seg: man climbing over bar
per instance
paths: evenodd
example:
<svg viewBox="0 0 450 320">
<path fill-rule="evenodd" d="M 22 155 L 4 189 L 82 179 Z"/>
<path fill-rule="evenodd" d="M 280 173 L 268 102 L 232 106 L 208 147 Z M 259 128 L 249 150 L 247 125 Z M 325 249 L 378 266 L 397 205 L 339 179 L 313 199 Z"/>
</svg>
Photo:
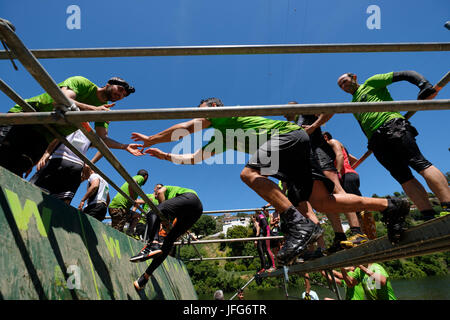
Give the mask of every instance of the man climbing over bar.
<svg viewBox="0 0 450 320">
<path fill-rule="evenodd" d="M 140 262 L 153 258 L 152 262 L 146 270 L 134 283 L 135 288 L 139 290 L 143 289 L 155 270 L 163 263 L 171 251 L 176 240 L 190 229 L 201 216 L 203 212 L 203 206 L 195 190 L 187 188 L 175 186 L 166 186 L 158 184 L 158 189 L 155 188 L 156 198 L 160 204 L 157 207 L 162 214 L 172 221 L 176 218 L 176 222 L 164 238 L 162 245 L 160 245 L 160 240 L 159 233 L 161 224 L 161 220 L 157 214 L 151 211 L 147 214 L 148 238 L 148 243 L 139 253 L 129 259 L 132 262 Z"/>
<path fill-rule="evenodd" d="M 297 208 L 313 213 L 312 210 L 305 210 L 308 200 L 315 209 L 321 212 L 334 213 L 367 210 L 383 211 L 383 215 L 390 217 L 388 229 L 399 238 L 403 232 L 402 223 L 409 210 L 409 203 L 403 200 L 366 198 L 348 194 L 332 194 L 334 186 L 332 182 L 324 176 L 318 163 L 310 157 L 311 151 L 308 134 L 299 126 L 286 121 L 273 120 L 261 117 L 231 117 L 229 118 L 199 118 L 177 124 L 152 136 L 148 136 L 138 133 L 132 133 L 132 140 L 144 142 L 144 147 L 149 147 L 156 144 L 176 140 L 195 132 L 211 127 L 216 129 L 213 138 L 204 146 L 191 154 L 171 154 L 155 148 L 148 148 L 144 153 L 165 160 L 180 164 L 194 164 L 229 149 L 246 152 L 253 155 L 241 173 L 241 179 L 252 189 L 279 212 L 286 236 L 286 242 L 277 255 L 277 259 L 283 264 L 288 264 L 305 251 L 309 243 L 313 242 L 323 233 L 314 214 L 304 217 Z M 219 98 L 209 98 L 200 102 L 199 108 L 211 108 L 224 106 Z M 270 176 L 288 183 L 288 198 L 284 195 L 278 186 L 268 178 Z"/>
<path fill-rule="evenodd" d="M 368 149 L 372 150 L 379 163 L 388 170 L 393 178 L 399 182 L 407 195 L 417 207 L 425 220 L 433 219 L 437 213 L 433 208 L 429 200 L 427 192 L 420 182 L 413 176 L 410 167 L 423 176 L 429 187 L 439 200 L 444 211 L 450 211 L 450 189 L 444 175 L 423 156 L 416 142 L 415 138 L 418 134 L 417 130 L 398 112 L 363 112 L 354 114 L 368 140 Z M 362 85 L 358 84 L 356 75 L 352 73 L 345 73 L 339 77 L 337 83 L 340 88 L 353 96 L 352 102 L 367 102 L 394 101 L 386 86 L 399 81 L 407 81 L 415 85 L 420 89 L 417 99 L 422 100 L 433 98 L 436 92 L 431 83 L 420 74 L 414 71 L 401 71 L 374 75 L 365 81 Z"/>
<path fill-rule="evenodd" d="M 0 126 L 0 161 L 0 165 L 11 171 L 21 177 L 32 169 L 32 167 L 38 163 L 45 151 L 48 145 L 52 142 L 55 137 L 41 125 L 11 125 L 7 126 Z M 114 103 L 124 98 L 136 90 L 124 80 L 117 77 L 110 78 L 105 86 L 99 87 L 84 77 L 78 76 L 74 76 L 69 78 L 58 84 L 62 91 L 70 101 L 82 111 L 107 111 L 116 104 Z M 104 121 L 95 123 L 95 128 L 96 132 L 104 141 L 107 146 L 114 149 L 123 149 L 136 156 L 141 155 L 137 144 L 122 144 L 108 137 L 108 122 Z M 42 94 L 25 100 L 29 104 L 38 112 L 50 112 L 54 111 L 55 103 L 52 97 L 47 93 Z M 79 129 L 73 125 L 54 125 L 55 129 L 65 137 Z M 11 112 L 23 112 L 22 106 L 16 105 L 8 111 Z M 108 105 L 108 101 L 114 102 Z"/>
</svg>

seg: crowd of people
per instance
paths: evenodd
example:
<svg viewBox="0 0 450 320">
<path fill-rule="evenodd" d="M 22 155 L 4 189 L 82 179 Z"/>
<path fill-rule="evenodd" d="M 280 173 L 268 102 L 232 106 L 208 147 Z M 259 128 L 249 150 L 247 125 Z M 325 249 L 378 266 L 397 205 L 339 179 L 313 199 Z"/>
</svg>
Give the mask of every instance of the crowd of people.
<svg viewBox="0 0 450 320">
<path fill-rule="evenodd" d="M 240 174 L 241 180 L 277 211 L 273 216 L 260 212 L 254 216 L 255 236 L 284 235 L 284 241 L 256 241 L 261 260 L 261 272 L 275 270 L 277 261 L 279 265 L 288 265 L 300 258 L 309 259 L 360 245 L 376 237 L 371 211 L 381 211 L 390 241 L 395 244 L 402 240 L 410 204 L 406 199 L 371 198 L 362 196 L 359 190 L 359 176 L 352 166 L 356 160 L 343 145 L 328 132 L 321 132 L 321 126 L 332 118 L 332 114 L 286 116 L 285 121 L 256 116 L 213 118 L 197 118 L 176 124 L 158 133 L 146 134 L 134 132 L 130 136 L 135 143 L 121 143 L 109 137 L 107 121 L 95 122 L 95 131 L 110 148 L 125 150 L 135 156 L 149 155 L 159 159 L 179 164 L 195 164 L 229 149 L 250 153 L 249 143 L 225 141 L 228 129 L 239 130 L 247 137 L 258 136 L 263 128 L 267 139 L 256 139 L 258 147 Z M 122 231 L 128 222 L 128 234 L 145 239 L 147 245 L 129 261 L 138 262 L 153 258 L 152 263 L 133 285 L 139 290 L 144 287 L 153 273 L 169 254 L 176 239 L 185 233 L 202 216 L 203 206 L 195 190 L 187 188 L 157 184 L 150 198 L 165 219 L 147 207 L 145 214 L 136 213 L 135 207 L 144 204 L 127 182 L 120 187 L 129 198 L 119 193 L 110 201 L 108 184 L 40 125 L 0 125 L 0 165 L 21 177 L 26 177 L 35 165 L 37 170 L 31 181 L 51 194 L 69 204 L 83 180 L 88 180 L 87 190 L 78 206 L 82 212 L 102 221 L 108 209 L 113 228 Z M 423 156 L 415 140 L 418 131 L 398 112 L 362 112 L 353 114 L 368 139 L 368 146 L 380 164 L 386 168 L 426 219 L 433 219 L 436 214 L 421 183 L 412 174 L 410 167 L 419 173 L 439 200 L 444 211 L 450 211 L 450 189 L 442 172 Z M 418 100 L 433 98 L 436 93 L 432 84 L 414 70 L 373 75 L 360 86 L 354 73 L 346 73 L 339 77 L 337 83 L 342 90 L 352 95 L 352 102 L 372 102 L 393 100 L 387 88 L 392 82 L 407 81 L 419 87 Z M 75 75 L 58 84 L 62 91 L 81 111 L 105 111 L 136 90 L 124 80 L 115 76 L 108 80 L 105 86 L 100 87 L 83 77 Z M 206 145 L 190 154 L 174 154 L 163 151 L 153 146 L 173 141 L 175 130 L 177 139 L 207 128 L 215 128 L 215 134 Z M 74 125 L 55 125 L 56 130 L 65 136 L 81 152 L 85 155 L 91 143 Z M 352 276 L 342 270 L 342 278 L 348 288 L 356 286 L 356 281 L 364 286 L 364 277 L 374 272 L 383 273 L 373 266 L 359 266 Z M 326 214 L 334 230 L 334 243 L 326 249 L 316 211 Z M 26 100 L 38 112 L 54 110 L 54 100 L 46 93 Z M 217 97 L 200 100 L 199 108 L 223 107 L 224 103 Z M 142 168 L 133 178 L 140 187 L 149 179 L 149 172 Z M 340 217 L 341 212 L 345 215 L 350 227 L 350 237 L 344 233 Z M 9 112 L 23 112 L 22 108 L 16 104 Z M 270 177 L 280 180 L 282 188 L 272 181 Z M 101 155 L 96 154 L 91 162 L 97 162 Z M 311 248 L 311 244 L 318 242 L 318 248 Z"/>
</svg>

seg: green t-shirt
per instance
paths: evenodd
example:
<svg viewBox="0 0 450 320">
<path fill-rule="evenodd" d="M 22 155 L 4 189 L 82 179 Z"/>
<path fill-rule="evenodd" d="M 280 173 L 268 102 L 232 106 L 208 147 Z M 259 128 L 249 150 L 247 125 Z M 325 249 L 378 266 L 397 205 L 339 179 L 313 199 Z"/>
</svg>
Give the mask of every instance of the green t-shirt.
<svg viewBox="0 0 450 320">
<path fill-rule="evenodd" d="M 147 194 L 147 196 L 152 202 L 155 206 L 157 206 L 159 205 L 159 201 L 156 199 L 154 194 L 153 193 L 151 194 Z M 151 209 L 149 205 L 146 203 L 144 203 L 142 208 L 143 208 L 144 211 L 147 212 Z"/>
<path fill-rule="evenodd" d="M 109 208 L 119 208 L 130 209 L 133 204 L 122 195 L 122 194 L 118 193 L 112 200 L 109 206 Z M 144 177 L 140 175 L 137 175 L 133 177 L 133 178 L 140 187 L 144 184 Z M 128 188 L 128 182 L 126 182 L 121 186 L 121 190 L 125 192 L 126 194 L 130 196 Z M 137 193 L 133 192 L 134 196 L 132 199 L 135 200 L 137 199 Z"/>
<path fill-rule="evenodd" d="M 252 154 L 273 135 L 278 134 L 284 134 L 301 129 L 301 127 L 288 121 L 273 120 L 257 116 L 251 116 L 247 117 L 213 118 L 208 119 L 215 130 L 214 135 L 208 143 L 202 149 L 208 151 L 218 154 L 230 149 L 247 153 Z"/>
<path fill-rule="evenodd" d="M 198 196 L 196 192 L 194 190 L 186 188 L 175 186 L 164 186 L 166 189 L 164 196 L 165 194 L 165 199 L 168 200 L 173 198 L 177 196 L 178 195 L 186 193 L 193 193 L 197 195 Z"/>
<path fill-rule="evenodd" d="M 387 88 L 392 82 L 393 76 L 393 72 L 375 75 L 366 80 L 357 90 L 353 95 L 352 102 L 370 102 L 393 101 L 393 100 Z M 364 112 L 353 114 L 360 124 L 367 138 L 370 139 L 373 133 L 383 124 L 391 119 L 400 118 L 405 118 L 398 112 Z"/>
<path fill-rule="evenodd" d="M 76 93 L 76 100 L 82 103 L 97 106 L 105 104 L 99 100 L 97 96 L 97 86 L 86 78 L 79 76 L 75 76 L 69 78 L 58 84 L 59 87 L 67 87 Z M 54 109 L 53 100 L 49 94 L 45 92 L 45 93 L 39 95 L 25 100 L 38 112 L 52 112 Z M 70 125 L 55 125 L 55 129 L 65 137 L 79 129 L 77 127 Z M 46 130 L 41 126 L 35 126 L 36 129 L 43 134 L 49 142 L 55 138 Z M 11 112 L 23 112 L 22 106 L 16 105 L 8 111 Z M 108 122 L 96 122 L 94 127 L 101 127 L 108 128 Z"/>
<path fill-rule="evenodd" d="M 159 205 L 159 201 L 156 199 L 154 194 L 153 193 L 151 194 L 147 194 L 147 196 L 152 202 L 155 206 L 157 206 Z M 145 213 L 141 213 L 141 217 L 140 218 L 139 223 L 141 223 L 145 224 L 146 222 L 146 215 Z M 150 207 L 147 203 L 144 203 L 142 207 L 144 211 L 145 212 L 151 211 L 149 210 L 151 209 Z"/>
<path fill-rule="evenodd" d="M 342 280 L 341 284 L 344 288 L 346 293 L 346 300 L 366 300 L 364 289 L 361 283 L 358 283 L 356 286 L 352 287 L 348 287 L 344 280 Z M 355 272 L 358 268 L 355 271 L 351 272 L 347 272 L 347 273 L 350 277 L 355 278 Z"/>
<path fill-rule="evenodd" d="M 354 278 L 357 279 L 360 284 L 362 284 L 367 300 L 397 300 L 390 282 L 388 273 L 386 271 L 382 266 L 376 263 L 372 263 L 368 269 L 373 272 L 383 275 L 387 280 L 386 284 L 382 287 L 381 284 L 376 283 L 375 279 L 371 277 L 361 270 L 359 268 L 355 269 L 355 274 Z"/>
</svg>

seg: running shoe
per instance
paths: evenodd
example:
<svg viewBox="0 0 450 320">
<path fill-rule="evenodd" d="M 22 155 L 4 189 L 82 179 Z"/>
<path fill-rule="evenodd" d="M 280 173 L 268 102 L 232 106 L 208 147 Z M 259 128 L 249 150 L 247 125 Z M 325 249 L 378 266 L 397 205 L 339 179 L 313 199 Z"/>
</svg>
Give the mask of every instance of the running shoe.
<svg viewBox="0 0 450 320">
<path fill-rule="evenodd" d="M 133 284 L 136 290 L 142 290 L 144 288 L 148 281 L 145 277 L 143 273 L 138 279 L 133 282 Z"/>
<path fill-rule="evenodd" d="M 273 266 L 271 267 L 270 268 L 265 271 L 269 273 L 270 273 L 276 270 L 276 267 Z"/>
<path fill-rule="evenodd" d="M 346 248 L 346 249 L 355 247 L 360 245 L 361 244 L 369 241 L 369 238 L 364 234 L 357 233 L 346 240 L 344 241 L 340 241 L 340 243 L 341 247 Z"/>
<path fill-rule="evenodd" d="M 264 273 L 266 270 L 263 268 L 261 269 L 257 272 L 258 275 Z"/>
<path fill-rule="evenodd" d="M 406 229 L 405 217 L 409 214 L 410 209 L 410 205 L 408 201 L 404 199 L 393 198 L 388 200 L 388 208 L 382 211 L 383 217 L 381 220 L 387 225 L 388 238 L 393 245 L 401 241 L 403 234 Z"/>
<path fill-rule="evenodd" d="M 296 258 L 298 256 L 304 252 L 309 244 L 315 241 L 322 235 L 323 231 L 319 224 L 315 224 L 309 219 L 300 221 L 299 220 L 291 217 L 301 213 L 294 209 L 295 213 L 289 210 L 285 213 L 284 213 L 286 221 L 284 222 L 288 231 L 284 245 L 279 251 L 277 255 L 278 261 L 283 265 L 290 265 Z"/>
<path fill-rule="evenodd" d="M 147 244 L 138 254 L 130 258 L 130 262 L 140 262 L 145 261 L 158 255 L 162 253 L 162 250 L 160 249 L 161 245 L 158 243 L 150 243 L 152 244 Z"/>
</svg>

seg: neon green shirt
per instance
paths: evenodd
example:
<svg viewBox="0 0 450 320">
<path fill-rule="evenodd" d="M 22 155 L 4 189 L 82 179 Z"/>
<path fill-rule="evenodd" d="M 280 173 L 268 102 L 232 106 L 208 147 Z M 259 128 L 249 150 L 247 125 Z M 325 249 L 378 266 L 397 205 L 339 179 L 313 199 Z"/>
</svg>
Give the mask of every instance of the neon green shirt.
<svg viewBox="0 0 450 320">
<path fill-rule="evenodd" d="M 120 208 L 129 209 L 134 204 L 127 200 L 122 194 L 118 193 L 117 194 L 112 200 L 109 206 L 109 208 Z M 140 187 L 144 184 L 144 177 L 140 175 L 137 175 L 133 177 L 133 178 Z M 121 190 L 125 192 L 126 194 L 130 196 L 128 188 L 128 182 L 126 182 L 121 186 Z M 137 199 L 137 193 L 133 192 L 134 196 L 132 199 L 135 200 Z"/>
<path fill-rule="evenodd" d="M 257 148 L 268 140 L 272 135 L 289 133 L 290 132 L 301 129 L 301 127 L 288 121 L 273 120 L 257 116 L 251 116 L 247 117 L 213 118 L 208 119 L 215 130 L 214 136 L 211 139 L 202 149 L 218 154 L 230 149 L 247 153 L 252 154 L 257 150 L 250 150 L 250 147 Z"/>
<path fill-rule="evenodd" d="M 154 194 L 153 193 L 151 194 L 147 194 L 147 196 L 152 202 L 155 206 L 159 205 L 159 201 L 156 199 Z M 142 208 L 147 212 L 150 210 L 150 206 L 146 203 L 144 203 Z"/>
<path fill-rule="evenodd" d="M 388 273 L 386 271 L 382 266 L 376 263 L 372 263 L 368 269 L 373 272 L 383 275 L 387 280 L 386 284 L 383 286 L 375 281 L 374 277 L 371 277 L 361 270 L 359 268 L 355 269 L 355 274 L 354 278 L 357 279 L 360 284 L 362 284 L 365 294 L 368 300 L 397 300 L 390 282 Z"/>
<path fill-rule="evenodd" d="M 97 86 L 86 78 L 79 76 L 75 76 L 69 78 L 58 84 L 59 87 L 67 87 L 76 93 L 76 100 L 82 103 L 97 106 L 105 104 L 99 100 L 97 96 Z M 54 110 L 53 99 L 47 92 L 31 98 L 25 99 L 37 112 L 50 112 Z M 66 136 L 74 132 L 79 129 L 71 125 L 54 125 L 58 132 L 65 136 Z M 44 135 L 49 142 L 53 140 L 54 138 L 48 131 L 42 128 L 42 126 L 35 126 L 36 129 Z M 16 105 L 10 109 L 9 112 L 23 112 L 22 106 Z M 96 122 L 94 127 L 101 127 L 108 128 L 108 122 Z"/>
<path fill-rule="evenodd" d="M 357 90 L 353 95 L 352 102 L 370 102 L 393 101 L 393 100 L 387 88 L 392 82 L 393 76 L 393 72 L 375 75 L 366 80 Z M 364 112 L 353 114 L 360 124 L 367 138 L 370 139 L 374 132 L 383 124 L 391 119 L 400 118 L 405 118 L 398 112 Z"/>
<path fill-rule="evenodd" d="M 147 196 L 152 202 L 155 206 L 157 206 L 159 205 L 159 201 L 154 197 L 156 196 L 152 193 L 153 194 L 146 194 Z M 145 224 L 146 222 L 146 216 L 143 212 L 139 221 L 139 223 Z M 144 203 L 142 209 L 146 212 L 150 211 L 150 206 L 146 203 Z"/>
<path fill-rule="evenodd" d="M 344 288 L 346 293 L 346 300 L 366 300 L 365 293 L 364 289 L 361 283 L 358 283 L 356 286 L 352 287 L 348 287 L 344 280 L 342 280 L 341 284 Z M 355 278 L 355 271 L 358 269 L 359 271 L 359 268 L 358 268 L 351 272 L 347 272 L 348 276 Z"/>
<path fill-rule="evenodd" d="M 186 193 L 193 193 L 197 195 L 198 196 L 196 192 L 194 190 L 186 188 L 184 188 L 176 186 L 164 186 L 166 189 L 164 196 L 165 194 L 165 199 L 168 200 L 173 198 L 177 196 L 178 195 Z"/>
</svg>

